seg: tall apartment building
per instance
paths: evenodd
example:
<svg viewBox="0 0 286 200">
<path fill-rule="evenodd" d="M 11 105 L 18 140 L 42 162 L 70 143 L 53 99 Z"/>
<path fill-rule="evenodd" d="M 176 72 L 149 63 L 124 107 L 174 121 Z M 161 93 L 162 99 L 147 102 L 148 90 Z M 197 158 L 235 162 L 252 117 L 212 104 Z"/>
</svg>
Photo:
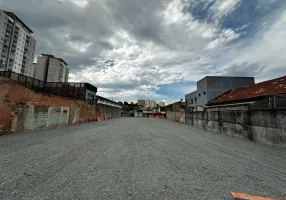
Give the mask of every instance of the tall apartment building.
<svg viewBox="0 0 286 200">
<path fill-rule="evenodd" d="M 47 54 L 42 54 L 42 55 L 38 57 L 35 72 L 35 78 L 43 81 L 50 82 L 68 82 L 68 78 L 69 74 L 68 64 L 61 58 L 56 58 L 55 56 Z"/>
<path fill-rule="evenodd" d="M 34 77 L 34 69 L 33 64 L 36 42 L 36 41 L 32 36 L 33 31 L 18 18 L 14 13 L 0 10 L 0 71 L 11 71 L 23 74 L 27 76 Z"/>
<path fill-rule="evenodd" d="M 202 106 L 206 105 L 208 102 L 228 91 L 232 89 L 248 86 L 255 83 L 254 77 L 233 77 L 213 76 L 208 76 L 204 78 L 197 82 L 197 90 L 185 96 L 185 99 L 187 103 L 187 107 L 191 107 Z"/>
</svg>

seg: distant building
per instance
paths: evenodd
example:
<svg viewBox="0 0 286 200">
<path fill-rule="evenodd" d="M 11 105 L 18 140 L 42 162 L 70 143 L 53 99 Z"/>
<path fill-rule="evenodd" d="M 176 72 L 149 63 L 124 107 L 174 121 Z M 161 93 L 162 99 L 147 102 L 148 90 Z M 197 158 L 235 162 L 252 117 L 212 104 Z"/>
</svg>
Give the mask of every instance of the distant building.
<svg viewBox="0 0 286 200">
<path fill-rule="evenodd" d="M 146 100 L 146 103 L 147 107 L 151 108 L 151 109 L 155 107 L 156 107 L 156 102 L 153 100 Z"/>
<path fill-rule="evenodd" d="M 208 76 L 204 78 L 197 82 L 197 90 L 191 93 L 186 95 L 185 98 L 187 103 L 187 107 L 205 106 L 208 102 L 222 94 L 232 89 L 234 89 L 247 86 L 255 83 L 254 77 L 228 77 L 212 76 Z"/>
<path fill-rule="evenodd" d="M 145 106 L 146 104 L 146 100 L 142 99 L 138 99 L 140 100 L 137 100 L 137 105 L 140 106 Z"/>
<path fill-rule="evenodd" d="M 165 105 L 165 103 L 164 102 L 160 102 L 157 104 L 161 107 L 164 107 Z"/>
<path fill-rule="evenodd" d="M 36 43 L 36 40 L 30 35 L 34 32 L 12 12 L 4 11 L 0 10 L 0 71 L 11 71 L 22 74 L 27 75 L 25 76 L 33 77 L 34 73 L 33 63 Z"/>
<path fill-rule="evenodd" d="M 151 108 L 151 109 L 157 106 L 156 101 L 152 100 L 148 100 L 140 99 L 138 100 L 137 101 L 137 105 L 141 106 L 145 106 Z"/>
<path fill-rule="evenodd" d="M 43 81 L 50 82 L 68 82 L 69 71 L 68 66 L 68 65 L 63 59 L 54 57 L 53 55 L 46 54 L 42 54 L 42 55 L 38 57 L 37 63 L 35 71 L 35 78 Z"/>
<path fill-rule="evenodd" d="M 208 106 L 212 106 L 216 107 L 219 105 L 222 107 L 227 107 L 227 106 L 231 107 L 240 106 L 240 107 L 245 106 L 248 110 L 249 106 L 253 109 L 259 109 L 286 108 L 286 76 L 282 77 L 255 84 L 250 85 L 246 87 L 243 87 L 231 90 L 219 96 L 208 103 Z"/>
</svg>

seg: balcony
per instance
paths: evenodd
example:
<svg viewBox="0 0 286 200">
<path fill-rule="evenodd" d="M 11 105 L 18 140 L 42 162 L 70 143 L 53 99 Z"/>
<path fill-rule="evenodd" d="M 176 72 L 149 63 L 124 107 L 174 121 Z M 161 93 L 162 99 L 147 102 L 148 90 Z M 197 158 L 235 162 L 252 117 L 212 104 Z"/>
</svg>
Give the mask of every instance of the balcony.
<svg viewBox="0 0 286 200">
<path fill-rule="evenodd" d="M 11 34 L 12 32 L 12 28 L 9 28 L 7 27 L 6 31 Z"/>
<path fill-rule="evenodd" d="M 9 46 L 9 42 L 4 42 L 3 45 L 7 47 Z"/>
<path fill-rule="evenodd" d="M 12 28 L 13 30 L 13 23 L 8 22 L 7 25 L 8 28 Z"/>
<path fill-rule="evenodd" d="M 5 37 L 9 37 L 10 38 L 11 37 L 11 33 L 10 33 L 7 31 L 6 30 Z"/>
<path fill-rule="evenodd" d="M 9 53 L 2 53 L 2 58 L 7 58 L 8 54 Z"/>
</svg>

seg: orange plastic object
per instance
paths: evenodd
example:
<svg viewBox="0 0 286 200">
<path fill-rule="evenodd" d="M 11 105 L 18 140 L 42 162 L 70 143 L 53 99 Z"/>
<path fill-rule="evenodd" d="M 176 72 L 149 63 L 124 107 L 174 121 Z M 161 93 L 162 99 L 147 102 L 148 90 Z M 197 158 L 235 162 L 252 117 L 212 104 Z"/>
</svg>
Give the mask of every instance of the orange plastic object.
<svg viewBox="0 0 286 200">
<path fill-rule="evenodd" d="M 104 116 L 99 116 L 98 118 L 97 116 L 97 121 L 104 121 L 104 119 L 105 121 Z"/>
<path fill-rule="evenodd" d="M 278 200 L 280 199 L 266 198 L 268 197 L 255 196 L 247 194 L 245 194 L 237 192 L 231 192 L 231 193 L 235 200 Z"/>
</svg>

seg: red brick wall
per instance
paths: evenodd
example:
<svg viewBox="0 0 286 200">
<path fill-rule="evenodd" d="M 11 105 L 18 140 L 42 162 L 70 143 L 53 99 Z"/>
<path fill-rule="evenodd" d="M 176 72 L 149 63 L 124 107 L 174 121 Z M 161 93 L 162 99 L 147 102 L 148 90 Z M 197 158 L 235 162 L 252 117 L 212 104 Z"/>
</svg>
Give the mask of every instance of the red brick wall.
<svg viewBox="0 0 286 200">
<path fill-rule="evenodd" d="M 12 126 L 18 126 L 17 131 L 21 130 L 21 126 L 19 126 L 12 121 L 18 117 L 14 116 L 20 112 L 14 112 L 15 105 L 30 105 L 31 109 L 32 109 L 31 113 L 34 113 L 35 108 L 46 106 L 47 110 L 52 107 L 58 108 L 67 107 L 69 108 L 69 117 L 68 124 L 73 124 L 89 122 L 96 121 L 96 117 L 100 115 L 98 107 L 89 105 L 84 102 L 72 100 L 54 96 L 50 96 L 45 94 L 36 93 L 13 82 L 5 78 L 0 77 L 0 129 L 0 135 L 2 134 L 13 133 Z"/>
</svg>

